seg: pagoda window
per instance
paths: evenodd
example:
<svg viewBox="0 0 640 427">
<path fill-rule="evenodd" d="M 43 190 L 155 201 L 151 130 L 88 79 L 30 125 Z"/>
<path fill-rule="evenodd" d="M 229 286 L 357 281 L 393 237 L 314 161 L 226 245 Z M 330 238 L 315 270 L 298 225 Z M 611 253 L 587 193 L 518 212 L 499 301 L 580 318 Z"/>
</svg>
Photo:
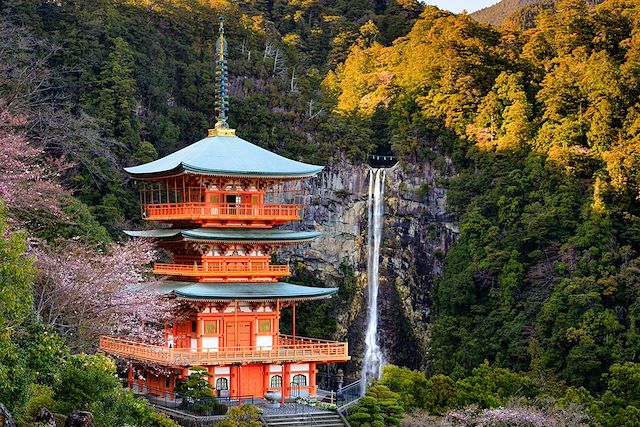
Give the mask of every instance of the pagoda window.
<svg viewBox="0 0 640 427">
<path fill-rule="evenodd" d="M 197 331 L 197 321 L 193 320 L 192 322 L 191 320 L 191 331 L 192 333 L 196 333 Z"/>
<path fill-rule="evenodd" d="M 204 334 L 207 335 L 213 335 L 217 334 L 217 321 L 205 321 L 204 324 Z"/>
<path fill-rule="evenodd" d="M 292 383 L 294 385 L 302 386 L 306 386 L 307 384 L 307 379 L 306 375 L 301 374 L 297 374 L 293 376 Z"/>
<path fill-rule="evenodd" d="M 216 390 L 228 390 L 228 379 L 223 377 L 222 378 L 218 378 L 216 381 L 216 385 L 215 386 Z"/>
<path fill-rule="evenodd" d="M 228 204 L 240 204 L 242 199 L 240 195 L 232 194 L 229 194 L 225 195 L 225 202 Z"/>
<path fill-rule="evenodd" d="M 271 377 L 270 383 L 270 387 L 273 388 L 281 388 L 282 386 L 282 376 L 278 375 L 275 375 Z"/>
<path fill-rule="evenodd" d="M 271 331 L 271 320 L 269 319 L 262 319 L 258 321 L 258 332 L 263 333 L 270 333 Z"/>
</svg>

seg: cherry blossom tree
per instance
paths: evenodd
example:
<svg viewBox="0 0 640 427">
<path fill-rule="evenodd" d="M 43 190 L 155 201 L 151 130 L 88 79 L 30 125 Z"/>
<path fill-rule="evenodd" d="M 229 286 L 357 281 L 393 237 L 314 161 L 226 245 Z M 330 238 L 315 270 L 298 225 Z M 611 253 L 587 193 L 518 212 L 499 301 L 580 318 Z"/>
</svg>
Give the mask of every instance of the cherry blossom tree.
<svg viewBox="0 0 640 427">
<path fill-rule="evenodd" d="M 27 117 L 20 114 L 12 113 L 4 100 L 0 97 L 0 198 L 4 199 L 8 206 L 11 213 L 24 213 L 28 211 L 44 212 L 56 214 L 60 212 L 58 198 L 67 192 L 55 182 L 56 172 L 56 163 L 46 163 L 43 151 L 30 144 L 20 129 L 28 123 Z M 59 167 L 64 167 L 62 163 L 57 163 Z"/>
<path fill-rule="evenodd" d="M 119 245 L 114 244 L 102 252 L 79 242 L 67 241 L 53 247 L 41 241 L 33 243 L 31 250 L 35 257 L 35 264 L 39 271 L 34 286 L 35 311 L 40 320 L 54 327 L 66 337 L 74 350 L 80 351 L 95 348 L 98 337 L 103 334 L 112 334 L 137 340 L 142 339 L 149 342 L 160 342 L 162 338 L 162 325 L 169 320 L 174 303 L 156 292 L 158 282 L 148 278 L 146 266 L 155 258 L 155 250 L 149 240 L 135 239 Z"/>
<path fill-rule="evenodd" d="M 587 427 L 589 419 L 577 407 L 557 408 L 534 407 L 517 402 L 512 402 L 504 407 L 480 409 L 473 404 L 462 409 L 448 412 L 443 419 L 436 425 L 440 427 L 482 427 L 486 426 L 505 427 Z"/>
</svg>

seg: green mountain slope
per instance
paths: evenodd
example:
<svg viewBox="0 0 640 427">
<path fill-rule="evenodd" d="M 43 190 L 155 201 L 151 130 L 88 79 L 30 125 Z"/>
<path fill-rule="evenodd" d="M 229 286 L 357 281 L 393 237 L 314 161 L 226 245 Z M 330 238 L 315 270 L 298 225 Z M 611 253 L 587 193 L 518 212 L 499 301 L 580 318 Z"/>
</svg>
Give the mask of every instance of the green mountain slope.
<svg viewBox="0 0 640 427">
<path fill-rule="evenodd" d="M 487 23 L 497 27 L 501 25 L 505 20 L 514 14 L 523 7 L 528 4 L 537 2 L 540 0 L 503 0 L 495 4 L 472 13 L 470 16 L 480 22 Z"/>
</svg>

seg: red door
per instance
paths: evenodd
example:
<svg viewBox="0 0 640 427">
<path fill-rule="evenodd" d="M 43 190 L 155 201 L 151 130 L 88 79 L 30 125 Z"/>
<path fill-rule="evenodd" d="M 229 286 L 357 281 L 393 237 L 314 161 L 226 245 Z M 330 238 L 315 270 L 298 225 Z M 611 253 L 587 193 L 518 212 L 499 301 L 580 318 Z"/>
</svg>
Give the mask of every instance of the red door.
<svg viewBox="0 0 640 427">
<path fill-rule="evenodd" d="M 240 395 L 245 396 L 253 396 L 256 398 L 261 398 L 264 396 L 265 390 L 263 390 L 263 365 L 242 365 L 240 368 Z"/>
<path fill-rule="evenodd" d="M 238 339 L 236 343 L 236 330 L 234 322 L 228 322 L 226 325 L 226 347 L 247 347 L 252 345 L 251 340 L 251 321 L 239 321 L 237 331 L 238 329 Z"/>
</svg>

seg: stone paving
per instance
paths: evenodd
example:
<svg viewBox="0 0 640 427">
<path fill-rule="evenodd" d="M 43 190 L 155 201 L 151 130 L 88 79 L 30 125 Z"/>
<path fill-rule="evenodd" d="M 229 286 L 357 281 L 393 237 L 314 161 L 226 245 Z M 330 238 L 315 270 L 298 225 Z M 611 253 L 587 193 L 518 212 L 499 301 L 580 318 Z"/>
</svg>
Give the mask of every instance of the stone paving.
<svg viewBox="0 0 640 427">
<path fill-rule="evenodd" d="M 298 415 L 313 414 L 331 412 L 314 407 L 293 402 L 281 404 L 280 408 L 273 408 L 271 404 L 264 400 L 260 400 L 253 403 L 263 411 L 263 416 L 276 415 Z"/>
</svg>

